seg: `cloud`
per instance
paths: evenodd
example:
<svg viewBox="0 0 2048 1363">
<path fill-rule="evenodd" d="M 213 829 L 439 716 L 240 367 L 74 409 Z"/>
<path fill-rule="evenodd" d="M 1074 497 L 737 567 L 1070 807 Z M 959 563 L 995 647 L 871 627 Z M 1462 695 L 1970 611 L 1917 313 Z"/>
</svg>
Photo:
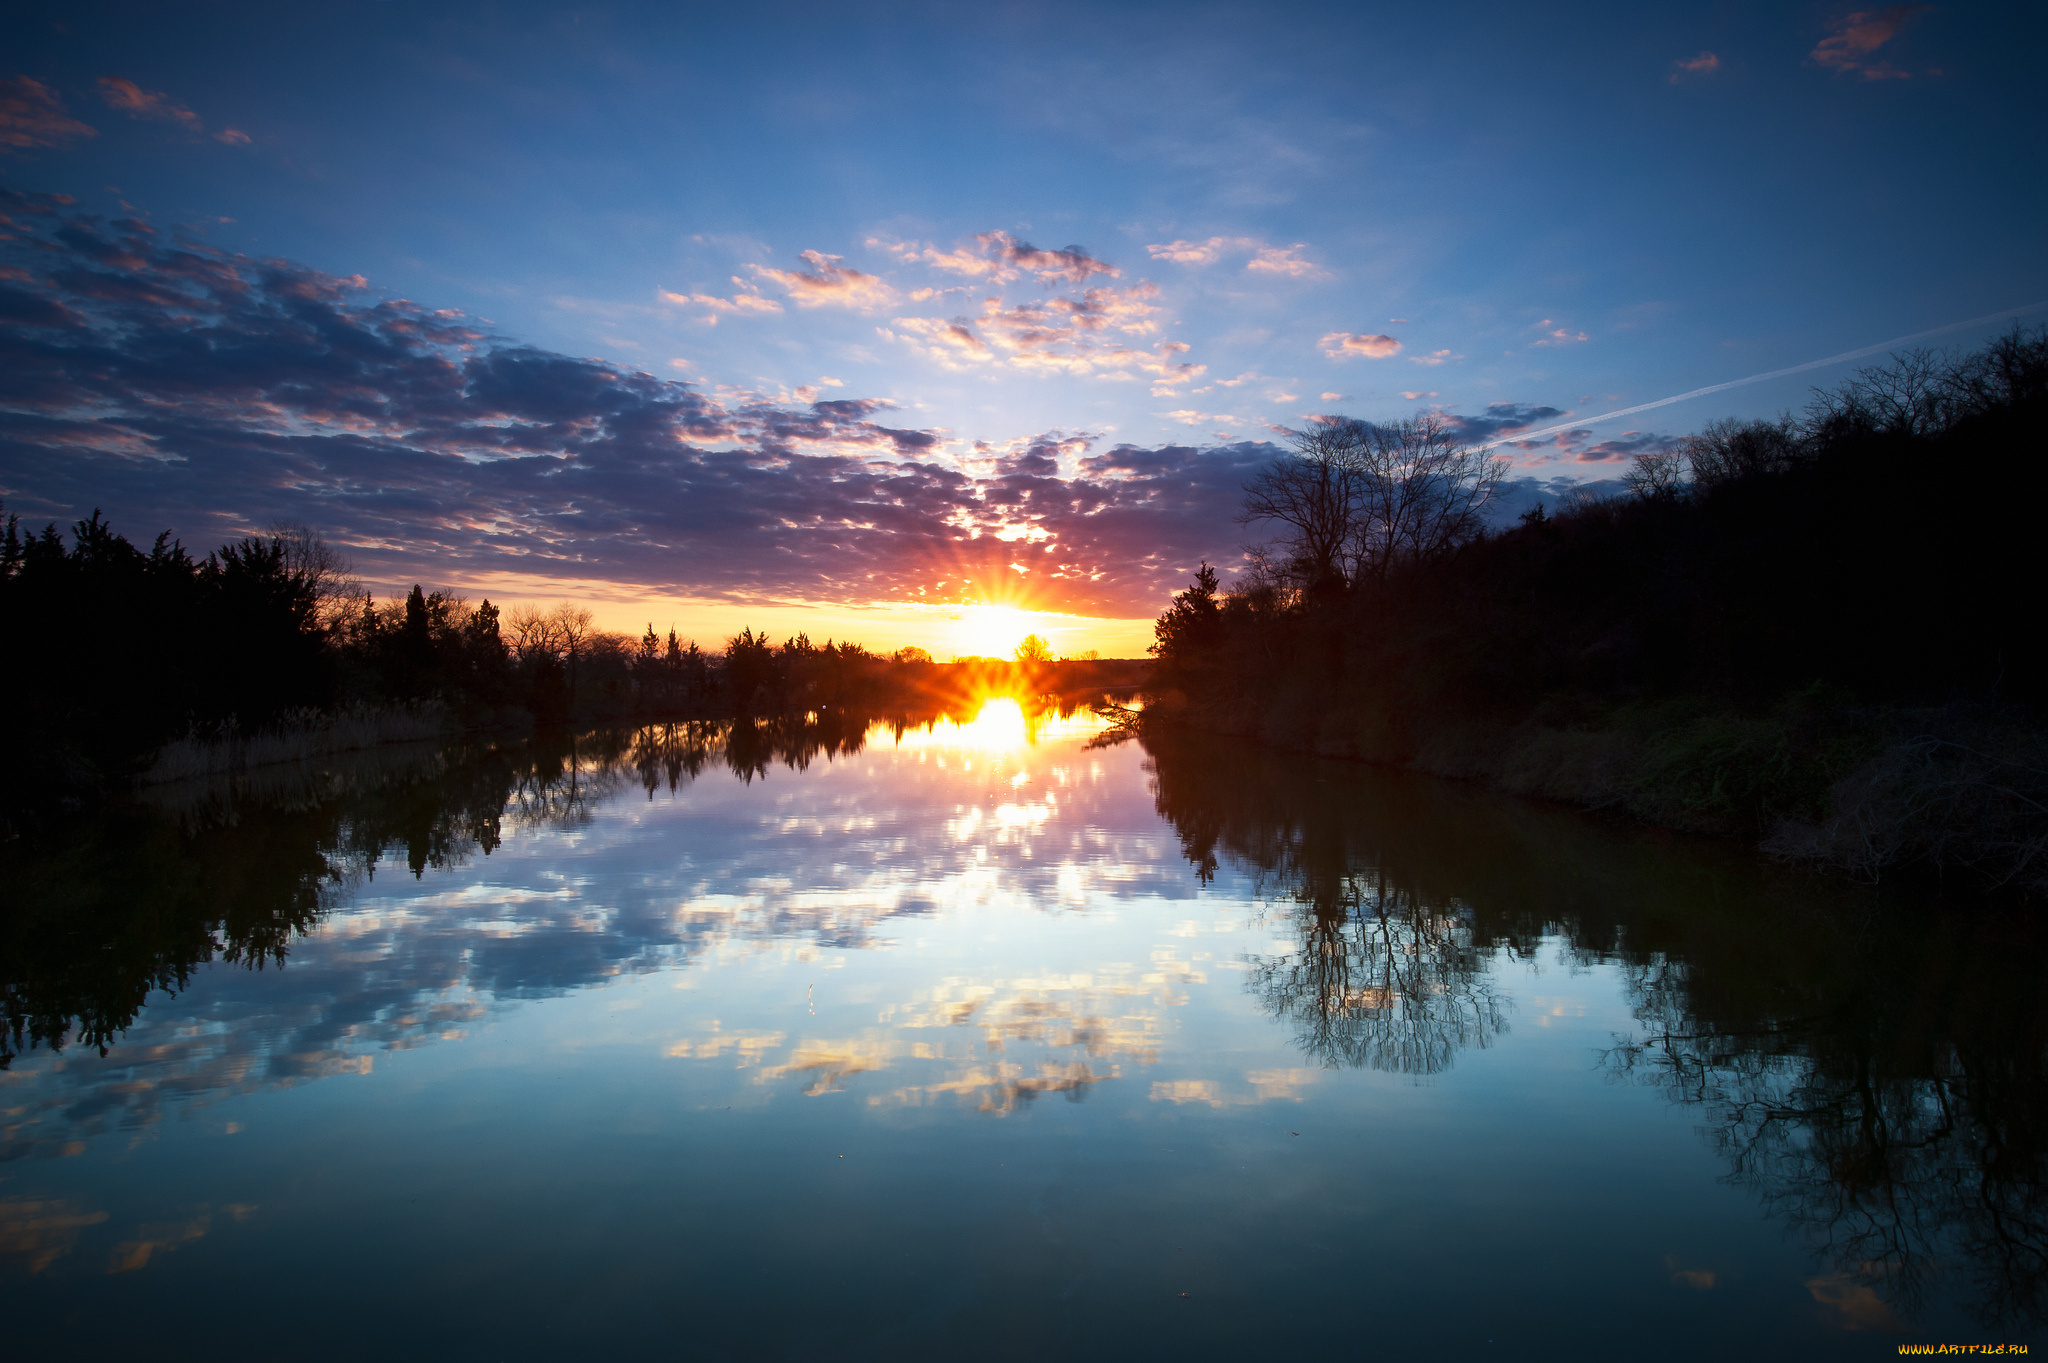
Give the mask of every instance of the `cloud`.
<svg viewBox="0 0 2048 1363">
<path fill-rule="evenodd" d="M 896 409 L 871 397 L 789 403 L 523 345 L 455 312 L 381 295 L 364 279 L 222 250 L 127 219 L 105 221 L 46 196 L 0 191 L 12 234 L 0 250 L 0 479 L 11 510 L 33 520 L 72 521 L 101 506 L 124 532 L 146 539 L 167 526 L 200 549 L 283 518 L 305 521 L 353 555 L 371 582 L 424 581 L 476 592 L 465 583 L 561 580 L 740 602 L 938 603 L 1022 594 L 1032 606 L 1114 617 L 1154 615 L 1200 559 L 1235 561 L 1233 517 L 1245 478 L 1275 451 L 1266 443 L 1145 448 L 1059 431 L 997 445 L 889 423 Z M 1000 359 L 1064 354 L 1175 389 L 1194 371 L 1178 341 L 1137 346 L 1116 329 L 1141 322 L 1133 289 L 1111 300 L 1037 315 L 1068 339 L 1034 338 L 1026 311 L 1007 307 L 982 343 Z M 1016 572 L 1016 537 L 1044 545 Z"/>
<path fill-rule="evenodd" d="M 764 297 L 736 276 L 731 280 L 741 290 L 730 299 L 698 293 L 681 294 L 664 290 L 657 291 L 661 301 L 680 307 L 706 309 L 698 320 L 707 325 L 715 326 L 721 316 L 759 316 L 780 314 L 783 310 L 780 303 Z"/>
<path fill-rule="evenodd" d="M 76 140 L 96 136 L 96 129 L 69 116 L 61 100 L 53 90 L 32 78 L 22 76 L 0 81 L 0 149 L 16 153 L 39 148 L 61 148 Z"/>
<path fill-rule="evenodd" d="M 1462 359 L 1463 356 L 1454 354 L 1448 349 L 1442 349 L 1424 355 L 1408 357 L 1412 363 L 1427 366 L 1437 366 L 1451 360 Z"/>
<path fill-rule="evenodd" d="M 214 139 L 228 145 L 249 145 L 252 140 L 248 134 L 232 127 L 224 127 L 218 132 L 214 134 Z"/>
<path fill-rule="evenodd" d="M 1285 247 L 1262 246 L 1245 268 L 1249 272 L 1271 274 L 1297 278 L 1323 277 L 1324 272 L 1311 262 L 1299 258 L 1298 252 L 1308 249 L 1304 242 Z"/>
<path fill-rule="evenodd" d="M 1552 407 L 1503 402 L 1488 405 L 1479 416 L 1465 416 L 1454 413 L 1443 413 L 1451 431 L 1457 437 L 1473 444 L 1497 439 L 1564 415 L 1563 411 Z"/>
<path fill-rule="evenodd" d="M 1350 358 L 1362 355 L 1371 358 L 1389 358 L 1403 349 L 1401 343 L 1393 337 L 1382 334 L 1358 334 L 1333 332 L 1322 337 L 1318 343 L 1326 355 L 1332 358 Z"/>
<path fill-rule="evenodd" d="M 1435 391 L 1415 390 L 1403 390 L 1400 395 L 1407 401 L 1416 401 L 1426 398 L 1433 398 L 1440 395 Z"/>
<path fill-rule="evenodd" d="M 1319 400 L 1327 402 L 1333 402 L 1342 401 L 1347 399 L 1347 395 L 1335 392 L 1323 392 L 1319 394 Z"/>
<path fill-rule="evenodd" d="M 864 243 L 871 248 L 883 250 L 906 264 L 921 264 L 943 272 L 1004 284 L 1028 275 L 1047 285 L 1062 282 L 1079 286 L 1095 276 L 1120 278 L 1120 269 L 1091 256 L 1084 247 L 1072 245 L 1054 250 L 1043 250 L 1000 231 L 977 234 L 972 244 L 943 252 L 931 244 L 886 242 L 872 237 Z"/>
<path fill-rule="evenodd" d="M 1543 337 L 1533 342 L 1531 348 L 1560 346 L 1588 341 L 1590 337 L 1584 330 L 1573 332 L 1570 328 L 1557 326 L 1553 319 L 1544 319 L 1534 325 L 1540 328 L 1550 328 Z"/>
<path fill-rule="evenodd" d="M 1717 71 L 1721 64 L 1720 58 L 1713 52 L 1703 50 L 1698 56 L 1688 59 L 1680 59 L 1673 62 L 1673 69 L 1669 77 L 1670 84 L 1680 84 L 1690 77 L 1705 77 Z"/>
<path fill-rule="evenodd" d="M 1910 74 L 1881 61 L 1871 63 L 1870 56 L 1897 34 L 1912 17 L 1934 10 L 1929 4 L 1899 3 L 1878 10 L 1850 12 L 1829 23 L 1830 33 L 1809 54 L 1810 61 L 1842 74 L 1859 74 L 1865 80 L 1908 79 Z"/>
<path fill-rule="evenodd" d="M 1283 247 L 1268 245 L 1255 238 L 1214 236 L 1199 242 L 1180 240 L 1146 246 L 1152 258 L 1182 265 L 1203 266 L 1212 264 L 1227 255 L 1248 253 L 1251 257 L 1243 268 L 1248 272 L 1299 278 L 1323 278 L 1327 273 L 1313 263 L 1300 258 L 1298 253 L 1309 248 L 1305 242 Z"/>
<path fill-rule="evenodd" d="M 841 258 L 806 249 L 799 256 L 813 267 L 811 271 L 786 271 L 758 265 L 748 266 L 759 276 L 773 280 L 786 288 L 799 308 L 808 309 L 826 306 L 836 306 L 862 310 L 886 306 L 896 301 L 895 291 L 878 277 L 838 264 Z"/>
<path fill-rule="evenodd" d="M 1146 250 L 1153 258 L 1186 265 L 1210 265 L 1227 252 L 1258 250 L 1261 243 L 1255 238 L 1214 236 L 1201 242 L 1178 240 L 1168 243 L 1147 245 Z"/>
<path fill-rule="evenodd" d="M 103 99 L 109 107 L 136 117 L 173 123 L 196 135 L 204 132 L 202 122 L 192 110 L 177 103 L 161 92 L 145 91 L 133 81 L 121 77 L 101 76 L 97 82 Z"/>
<path fill-rule="evenodd" d="M 883 335 L 904 344 L 946 368 L 958 371 L 988 363 L 1040 373 L 1131 377 L 1150 374 L 1156 395 L 1164 395 L 1205 373 L 1207 367 L 1177 359 L 1191 348 L 1186 343 L 1162 340 L 1142 349 L 1124 338 L 1143 338 L 1157 333 L 1156 285 L 1142 283 L 1123 290 L 1102 285 L 1071 296 L 1057 296 L 1010 305 L 1001 296 L 985 298 L 980 313 L 951 318 L 897 317 Z"/>
</svg>

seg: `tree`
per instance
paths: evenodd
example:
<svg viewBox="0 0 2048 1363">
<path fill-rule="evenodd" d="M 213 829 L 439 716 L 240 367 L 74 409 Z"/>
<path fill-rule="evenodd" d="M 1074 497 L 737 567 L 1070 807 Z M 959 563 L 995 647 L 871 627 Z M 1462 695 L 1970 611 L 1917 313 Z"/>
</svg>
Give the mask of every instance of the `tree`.
<svg viewBox="0 0 2048 1363">
<path fill-rule="evenodd" d="M 905 646 L 895 651 L 891 656 L 892 661 L 901 664 L 909 664 L 913 663 L 928 664 L 933 661 L 929 651 L 917 646 Z"/>
<path fill-rule="evenodd" d="M 1212 566 L 1203 560 L 1191 586 L 1174 597 L 1171 606 L 1155 621 L 1155 641 L 1147 650 L 1159 657 L 1167 673 L 1177 676 L 1189 667 L 1206 659 L 1219 643 L 1221 613 L 1218 601 L 1218 574 Z"/>
<path fill-rule="evenodd" d="M 1349 444 L 1347 456 L 1361 491 L 1350 544 L 1354 582 L 1385 579 L 1396 566 L 1432 562 L 1477 536 L 1483 528 L 1483 512 L 1507 472 L 1508 462 L 1466 445 L 1440 413 L 1424 413 L 1410 420 L 1387 423 L 1360 423 L 1362 437 Z"/>
<path fill-rule="evenodd" d="M 1053 661 L 1053 655 L 1047 640 L 1034 632 L 1022 639 L 1014 651 L 1017 662 L 1030 667 L 1038 667 Z"/>
<path fill-rule="evenodd" d="M 1245 489 L 1239 524 L 1270 522 L 1284 527 L 1277 543 L 1284 556 L 1282 570 L 1296 585 L 1312 591 L 1345 584 L 1344 550 L 1354 533 L 1359 506 L 1358 450 L 1367 440 L 1368 423 L 1346 418 L 1331 418 L 1300 430 L 1286 431 L 1295 453 L 1281 456 L 1259 471 Z"/>
<path fill-rule="evenodd" d="M 1275 522 L 1286 528 L 1276 544 L 1280 560 L 1262 556 L 1271 573 L 1285 583 L 1313 594 L 1385 579 L 1396 566 L 1436 560 L 1482 531 L 1484 510 L 1505 475 L 1508 463 L 1467 445 L 1441 414 L 1425 413 L 1410 420 L 1375 424 L 1348 418 L 1326 418 L 1288 435 L 1295 452 L 1272 462 L 1247 485 L 1240 523 Z"/>
<path fill-rule="evenodd" d="M 1638 452 L 1622 480 L 1631 493 L 1644 500 L 1661 500 L 1675 498 L 1683 493 L 1685 485 L 1685 461 L 1682 453 L 1675 450 Z"/>
</svg>

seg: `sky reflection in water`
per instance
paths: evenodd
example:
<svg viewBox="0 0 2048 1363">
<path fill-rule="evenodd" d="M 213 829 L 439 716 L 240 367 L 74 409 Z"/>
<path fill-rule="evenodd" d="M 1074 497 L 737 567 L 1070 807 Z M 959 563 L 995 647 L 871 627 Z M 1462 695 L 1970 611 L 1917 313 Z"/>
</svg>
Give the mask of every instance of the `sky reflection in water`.
<svg viewBox="0 0 2048 1363">
<path fill-rule="evenodd" d="M 2024 1338 L 2040 1318 L 2042 1059 L 2039 944 L 2023 926 L 1892 909 L 1704 849 L 1454 789 L 1220 744 L 1100 746 L 1098 721 L 991 703 L 968 724 L 681 726 L 524 749 L 403 756 L 141 814 L 64 849 L 15 849 L 9 864 L 11 1061 L 0 1084 L 0 1293 L 50 1348 L 88 1328 L 156 1349 L 191 1293 L 256 1286 L 231 1323 L 175 1335 L 169 1352 L 218 1355 L 226 1338 L 298 1358 L 441 1352 L 507 1358 L 622 1345 L 750 1357 L 1264 1352 L 1301 1346 L 1561 1356 L 1654 1342 L 1666 1356 L 1713 1356 L 1766 1339 L 1847 1358 L 1904 1338 Z"/>
</svg>

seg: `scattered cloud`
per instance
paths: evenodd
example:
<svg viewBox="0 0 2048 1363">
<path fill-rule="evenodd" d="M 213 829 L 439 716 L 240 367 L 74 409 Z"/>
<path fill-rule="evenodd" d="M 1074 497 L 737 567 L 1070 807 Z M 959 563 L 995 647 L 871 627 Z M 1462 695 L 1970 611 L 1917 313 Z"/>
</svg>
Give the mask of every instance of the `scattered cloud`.
<svg viewBox="0 0 2048 1363">
<path fill-rule="evenodd" d="M 1711 75 L 1720 69 L 1721 61 L 1717 54 L 1703 50 L 1695 58 L 1675 60 L 1668 80 L 1674 85 L 1683 83 L 1690 78 L 1699 78 Z"/>
<path fill-rule="evenodd" d="M 352 555 L 368 579 L 468 583 L 564 579 L 729 601 L 954 602 L 1023 591 L 1035 607 L 1118 618 L 1154 615 L 1198 559 L 1233 562 L 1232 519 L 1245 478 L 1275 451 L 1268 443 L 1142 447 L 1064 431 L 989 444 L 905 424 L 891 403 L 866 397 L 776 396 L 685 381 L 669 363 L 663 376 L 520 344 L 459 313 L 382 296 L 364 280 L 176 239 L 132 218 L 107 221 L 50 196 L 0 190 L 12 236 L 0 248 L 0 479 L 11 512 L 64 523 L 101 506 L 123 531 L 147 538 L 166 526 L 201 546 L 283 519 L 303 520 Z M 1003 363 L 1069 355 L 1097 374 L 1151 379 L 1170 393 L 1187 383 L 1186 345 L 1119 331 L 1147 322 L 1145 294 L 1117 288 L 1113 298 L 1040 300 L 1040 311 L 999 305 L 967 328 Z M 1020 574 L 1015 540 L 1038 545 Z"/>
<path fill-rule="evenodd" d="M 1412 363 L 1427 366 L 1437 366 L 1449 361 L 1465 358 L 1447 349 L 1442 349 L 1423 355 L 1409 357 Z"/>
<path fill-rule="evenodd" d="M 1000 231 L 977 234 L 971 246 L 962 245 L 945 252 L 930 244 L 911 242 L 889 242 L 870 237 L 864 244 L 892 255 L 906 264 L 919 264 L 951 274 L 1005 284 L 1026 276 L 1047 284 L 1062 282 L 1080 286 L 1096 275 L 1111 278 L 1121 277 L 1120 269 L 1093 257 L 1084 247 L 1072 245 L 1054 250 L 1040 249 Z"/>
<path fill-rule="evenodd" d="M 1191 266 L 1208 266 L 1228 255 L 1244 254 L 1250 256 L 1243 268 L 1248 272 L 1295 278 L 1324 278 L 1328 273 L 1312 262 L 1301 258 L 1299 253 L 1309 249 L 1306 243 L 1278 246 L 1267 245 L 1256 238 L 1215 236 L 1202 241 L 1179 240 L 1146 246 L 1146 250 L 1155 259 Z"/>
<path fill-rule="evenodd" d="M 1327 402 L 1334 402 L 1343 401 L 1348 399 L 1348 395 L 1336 392 L 1330 392 L 1326 391 L 1319 394 L 1319 400 Z"/>
<path fill-rule="evenodd" d="M 1318 343 L 1327 357 L 1340 359 L 1361 356 L 1377 359 L 1391 357 L 1402 349 L 1401 343 L 1391 336 L 1382 334 L 1358 334 L 1333 332 L 1322 337 Z"/>
<path fill-rule="evenodd" d="M 1416 401 L 1426 398 L 1434 398 L 1440 395 L 1435 391 L 1413 390 L 1403 390 L 1400 395 L 1407 401 Z"/>
<path fill-rule="evenodd" d="M 1575 332 L 1568 327 L 1559 326 L 1553 319 L 1544 319 L 1535 324 L 1535 327 L 1548 329 L 1542 337 L 1532 343 L 1532 348 L 1560 346 L 1588 341 L 1591 337 L 1582 330 Z"/>
<path fill-rule="evenodd" d="M 1810 61 L 1841 74 L 1856 74 L 1866 80 L 1909 79 L 1910 73 L 1882 61 L 1869 60 L 1876 51 L 1895 36 L 1915 16 L 1932 11 L 1934 6 L 1922 3 L 1898 3 L 1878 10 L 1850 12 L 1829 23 L 1830 33 L 1809 54 Z"/>
<path fill-rule="evenodd" d="M 198 116 L 189 108 L 177 103 L 164 93 L 144 90 L 133 81 L 121 77 L 101 76 L 97 82 L 103 99 L 109 107 L 134 117 L 173 123 L 196 135 L 203 133 L 203 126 Z"/>
<path fill-rule="evenodd" d="M 1156 285 L 1142 282 L 1124 290 L 1101 285 L 1073 295 L 1030 300 L 1009 306 L 1001 295 L 985 298 L 980 313 L 949 318 L 898 317 L 881 333 L 949 369 L 964 370 L 988 363 L 1029 371 L 1086 376 L 1151 376 L 1155 396 L 1165 396 L 1206 372 L 1206 366 L 1179 360 L 1191 348 L 1184 342 L 1160 341 L 1142 349 L 1129 339 L 1157 334 Z"/>
<path fill-rule="evenodd" d="M 681 294 L 660 289 L 657 294 L 662 301 L 683 308 L 701 308 L 706 311 L 697 319 L 706 325 L 715 326 L 722 316 L 758 316 L 780 314 L 783 310 L 779 302 L 762 296 L 750 285 L 735 275 L 731 281 L 740 289 L 731 299 L 699 293 Z"/>
<path fill-rule="evenodd" d="M 0 150 L 17 153 L 42 148 L 59 149 L 77 140 L 97 136 L 96 128 L 70 117 L 58 95 L 47 86 L 29 77 L 21 76 L 9 79 L 0 79 Z"/>
<path fill-rule="evenodd" d="M 218 132 L 214 134 L 214 139 L 225 144 L 238 146 L 251 144 L 252 139 L 248 134 L 238 129 L 231 127 L 224 127 Z"/>
<path fill-rule="evenodd" d="M 808 309 L 829 306 L 866 310 L 890 305 L 896 301 L 895 291 L 878 277 L 839 264 L 841 257 L 806 249 L 799 256 L 813 268 L 809 271 L 788 271 L 757 265 L 748 266 L 758 275 L 782 285 L 799 308 Z"/>
</svg>

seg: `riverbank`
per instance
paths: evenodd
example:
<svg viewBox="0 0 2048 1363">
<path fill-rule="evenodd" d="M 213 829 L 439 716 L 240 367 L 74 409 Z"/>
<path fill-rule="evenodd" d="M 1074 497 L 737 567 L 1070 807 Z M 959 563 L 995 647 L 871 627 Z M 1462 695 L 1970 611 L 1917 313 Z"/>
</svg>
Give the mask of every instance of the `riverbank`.
<svg viewBox="0 0 2048 1363">
<path fill-rule="evenodd" d="M 1815 689 L 1745 710 L 1697 696 L 1609 705 L 1557 696 L 1523 714 L 1417 714 L 1356 703 L 1327 710 L 1197 703 L 1174 691 L 1153 697 L 1135 721 L 1142 732 L 1196 731 L 1245 737 L 1282 750 L 1363 762 L 1464 781 L 1691 833 L 1743 839 L 1774 857 L 1821 867 L 1867 881 L 1917 869 L 1986 889 L 2048 895 L 2048 732 L 2025 712 L 1962 703 L 1918 708 L 1860 705 Z"/>
</svg>

